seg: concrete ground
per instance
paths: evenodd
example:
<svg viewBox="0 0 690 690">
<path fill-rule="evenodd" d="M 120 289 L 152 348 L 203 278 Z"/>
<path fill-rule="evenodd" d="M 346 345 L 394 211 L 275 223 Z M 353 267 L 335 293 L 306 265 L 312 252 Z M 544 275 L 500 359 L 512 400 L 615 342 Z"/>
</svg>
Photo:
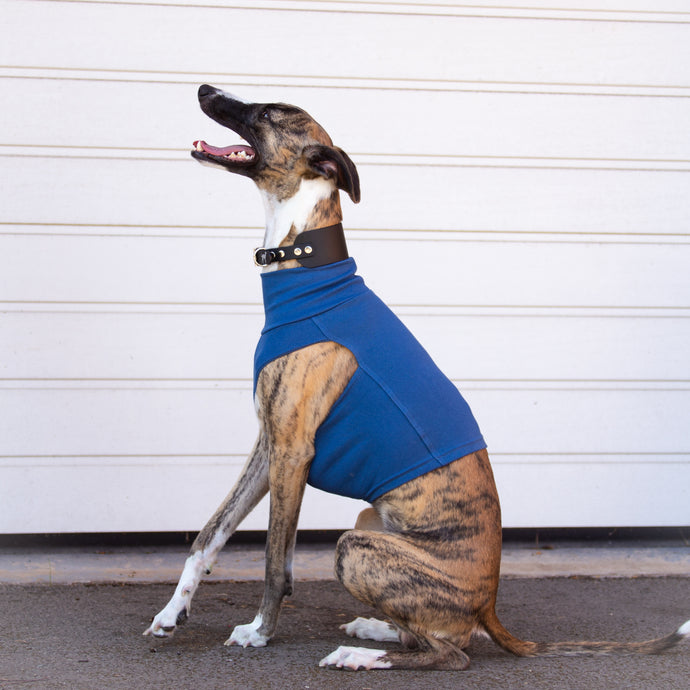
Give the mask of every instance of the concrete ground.
<svg viewBox="0 0 690 690">
<path fill-rule="evenodd" d="M 120 546 L 0 546 L 0 584 L 68 584 L 80 582 L 99 583 L 176 583 L 190 547 L 181 543 L 177 546 L 124 547 Z M 501 570 L 502 577 L 571 577 L 575 576 L 606 577 L 673 576 L 690 577 L 690 546 L 679 539 L 672 542 L 626 542 L 609 544 L 596 541 L 592 543 L 578 542 L 551 543 L 540 546 L 522 543 L 504 543 Z M 264 579 L 264 548 L 262 544 L 239 544 L 231 544 L 223 551 L 208 581 Z M 307 580 L 333 579 L 334 543 L 298 545 L 294 565 L 295 578 Z"/>
<path fill-rule="evenodd" d="M 141 635 L 153 615 L 167 602 L 186 555 L 186 547 L 108 548 L 88 547 L 0 547 L 0 689 L 190 688 L 309 688 L 403 688 L 587 688 L 684 689 L 690 687 L 690 643 L 659 657 L 635 657 L 515 659 L 488 641 L 475 640 L 468 651 L 473 663 L 468 671 L 392 671 L 348 672 L 318 668 L 318 661 L 339 645 L 351 643 L 337 627 L 359 615 L 368 616 L 374 613 L 350 597 L 332 577 L 333 544 L 299 546 L 295 564 L 296 594 L 285 602 L 277 634 L 265 649 L 241 649 L 222 646 L 234 626 L 252 620 L 262 595 L 263 555 L 261 546 L 237 545 L 224 551 L 214 572 L 198 591 L 190 619 L 171 640 L 155 640 Z M 504 553 L 498 611 L 504 625 L 522 638 L 538 640 L 593 639 L 641 640 L 669 633 L 690 617 L 690 548 L 683 544 L 612 545 L 552 544 L 547 547 L 507 544 Z"/>
</svg>

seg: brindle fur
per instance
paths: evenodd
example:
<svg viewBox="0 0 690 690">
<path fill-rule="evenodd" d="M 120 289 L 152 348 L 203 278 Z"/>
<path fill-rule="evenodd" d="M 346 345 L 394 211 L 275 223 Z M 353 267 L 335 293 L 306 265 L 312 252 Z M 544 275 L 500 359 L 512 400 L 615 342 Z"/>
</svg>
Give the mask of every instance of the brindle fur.
<svg viewBox="0 0 690 690">
<path fill-rule="evenodd" d="M 642 643 L 577 642 L 537 643 L 520 640 L 504 629 L 495 614 L 501 551 L 501 522 L 498 496 L 487 452 L 482 450 L 417 478 L 385 494 L 359 516 L 355 529 L 342 534 L 336 549 L 336 575 L 349 592 L 393 621 L 392 635 L 403 643 L 400 651 L 355 650 L 355 658 L 341 648 L 322 661 L 322 665 L 375 668 L 465 669 L 470 661 L 463 651 L 474 633 L 488 633 L 499 646 L 519 656 L 607 653 L 659 653 L 689 636 L 689 623 L 667 637 Z M 173 599 L 155 618 L 146 633 L 168 637 L 187 616 L 193 595 L 203 573 L 209 572 L 221 547 L 259 500 L 270 490 L 270 514 L 266 553 L 266 575 L 263 599 L 254 623 L 236 627 L 227 644 L 264 646 L 276 629 L 281 600 L 292 592 L 292 562 L 297 522 L 314 448 L 315 433 L 357 368 L 355 357 L 345 347 L 329 342 L 308 346 L 269 363 L 258 376 L 256 397 L 260 428 L 259 437 L 238 482 L 195 540 Z M 257 153 L 257 160 L 248 166 L 194 151 L 197 158 L 252 178 L 264 195 L 267 208 L 267 233 L 283 222 L 282 245 L 291 244 L 298 232 L 338 223 L 342 218 L 338 188 L 345 190 L 355 202 L 360 199 L 357 170 L 343 151 L 334 147 L 327 133 L 305 112 L 292 106 L 244 104 L 210 87 L 201 87 L 199 94 L 202 109 L 215 120 L 245 136 Z M 331 191 L 318 197 L 300 218 L 279 219 L 281 206 L 303 192 L 302 181 L 322 179 L 329 181 Z M 279 266 L 279 270 L 298 265 L 292 260 Z"/>
<path fill-rule="evenodd" d="M 269 536 L 266 563 L 266 575 L 263 600 L 259 612 L 263 621 L 258 633 L 270 637 L 275 630 L 282 598 L 292 593 L 292 559 L 298 518 L 310 464 L 314 456 L 314 439 L 316 432 L 357 367 L 354 357 L 346 348 L 328 341 L 308 347 L 272 362 L 263 369 L 258 381 L 257 396 L 260 402 L 261 435 L 265 437 L 268 449 L 270 503 Z"/>
<path fill-rule="evenodd" d="M 405 642 L 417 650 L 385 655 L 397 667 L 465 668 L 470 660 L 461 650 L 468 645 L 471 635 L 482 627 L 480 622 L 485 612 L 494 608 L 499 577 L 501 542 L 500 508 L 487 452 L 479 451 L 392 490 L 376 501 L 373 507 L 382 520 L 384 532 L 357 530 L 346 532 L 339 540 L 336 553 L 336 576 L 354 596 L 385 614 L 407 633 Z"/>
</svg>

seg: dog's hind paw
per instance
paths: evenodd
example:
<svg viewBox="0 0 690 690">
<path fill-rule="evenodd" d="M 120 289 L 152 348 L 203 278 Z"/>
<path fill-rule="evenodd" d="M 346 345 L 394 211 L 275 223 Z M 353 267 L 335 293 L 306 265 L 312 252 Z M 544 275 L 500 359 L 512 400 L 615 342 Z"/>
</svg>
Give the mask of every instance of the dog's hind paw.
<svg viewBox="0 0 690 690">
<path fill-rule="evenodd" d="M 400 636 L 399 631 L 391 624 L 372 618 L 367 619 L 362 617 L 359 617 L 349 623 L 341 625 L 340 629 L 344 631 L 348 636 L 368 640 L 390 642 L 400 642 Z"/>
<path fill-rule="evenodd" d="M 373 669 L 386 669 L 391 667 L 391 663 L 385 660 L 386 650 L 381 650 L 353 647 L 342 646 L 333 652 L 320 661 L 319 667 L 333 667 L 355 670 L 364 669 L 368 670 Z"/>
</svg>

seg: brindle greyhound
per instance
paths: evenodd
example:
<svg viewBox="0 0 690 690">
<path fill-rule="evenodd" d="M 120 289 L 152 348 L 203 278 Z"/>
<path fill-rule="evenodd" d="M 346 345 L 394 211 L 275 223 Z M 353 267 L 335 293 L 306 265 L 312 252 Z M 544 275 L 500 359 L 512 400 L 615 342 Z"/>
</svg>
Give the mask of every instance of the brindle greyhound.
<svg viewBox="0 0 690 690">
<path fill-rule="evenodd" d="M 640 643 L 582 642 L 538 643 L 517 639 L 502 626 L 495 613 L 501 550 L 500 507 L 487 452 L 483 445 L 394 486 L 373 499 L 373 507 L 363 511 L 354 529 L 343 534 L 336 548 L 336 576 L 357 599 L 374 607 L 394 623 L 360 619 L 341 627 L 349 636 L 402 643 L 401 651 L 341 647 L 323 659 L 320 665 L 350 668 L 410 668 L 465 669 L 470 661 L 464 650 L 473 634 L 487 634 L 502 648 L 519 656 L 662 652 L 690 636 L 690 620 L 668 636 Z M 362 365 L 350 347 L 322 335 L 318 342 L 297 345 L 285 355 L 270 358 L 255 375 L 256 403 L 260 424 L 260 435 L 234 488 L 195 540 L 172 599 L 144 633 L 166 638 L 187 618 L 193 596 L 203 574 L 209 572 L 226 540 L 267 492 L 271 493 L 264 597 L 254 621 L 236 627 L 225 644 L 264 647 L 276 629 L 281 600 L 292 591 L 292 557 L 300 505 L 311 468 L 318 460 L 317 433 Z M 266 210 L 265 249 L 256 251 L 255 260 L 265 267 L 262 277 L 293 273 L 308 281 L 320 274 L 306 260 L 338 267 L 347 255 L 340 232 L 342 216 L 338 189 L 346 191 L 355 203 L 361 198 L 356 166 L 305 111 L 283 104 L 248 104 L 205 84 L 198 91 L 201 108 L 208 116 L 242 136 L 250 144 L 219 148 L 198 141 L 192 154 L 197 160 L 251 178 L 260 190 Z M 367 474 L 386 459 L 367 456 L 357 472 Z M 380 448 L 387 449 L 389 429 L 382 423 L 378 435 L 384 437 Z M 442 414 L 439 404 L 432 414 Z M 342 443 L 343 454 L 350 441 Z"/>
</svg>

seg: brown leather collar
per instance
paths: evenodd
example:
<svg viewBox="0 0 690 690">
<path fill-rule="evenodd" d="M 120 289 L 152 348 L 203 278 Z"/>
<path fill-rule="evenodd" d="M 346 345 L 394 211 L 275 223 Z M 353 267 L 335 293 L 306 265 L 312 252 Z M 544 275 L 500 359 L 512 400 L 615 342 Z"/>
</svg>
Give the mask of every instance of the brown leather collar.
<svg viewBox="0 0 690 690">
<path fill-rule="evenodd" d="M 271 248 L 257 248 L 254 252 L 254 263 L 258 266 L 267 266 L 273 263 L 294 260 L 298 261 L 304 267 L 313 268 L 345 260 L 349 256 L 344 235 L 342 224 L 338 224 L 302 232 L 296 236 L 294 244 L 290 246 Z"/>
</svg>

